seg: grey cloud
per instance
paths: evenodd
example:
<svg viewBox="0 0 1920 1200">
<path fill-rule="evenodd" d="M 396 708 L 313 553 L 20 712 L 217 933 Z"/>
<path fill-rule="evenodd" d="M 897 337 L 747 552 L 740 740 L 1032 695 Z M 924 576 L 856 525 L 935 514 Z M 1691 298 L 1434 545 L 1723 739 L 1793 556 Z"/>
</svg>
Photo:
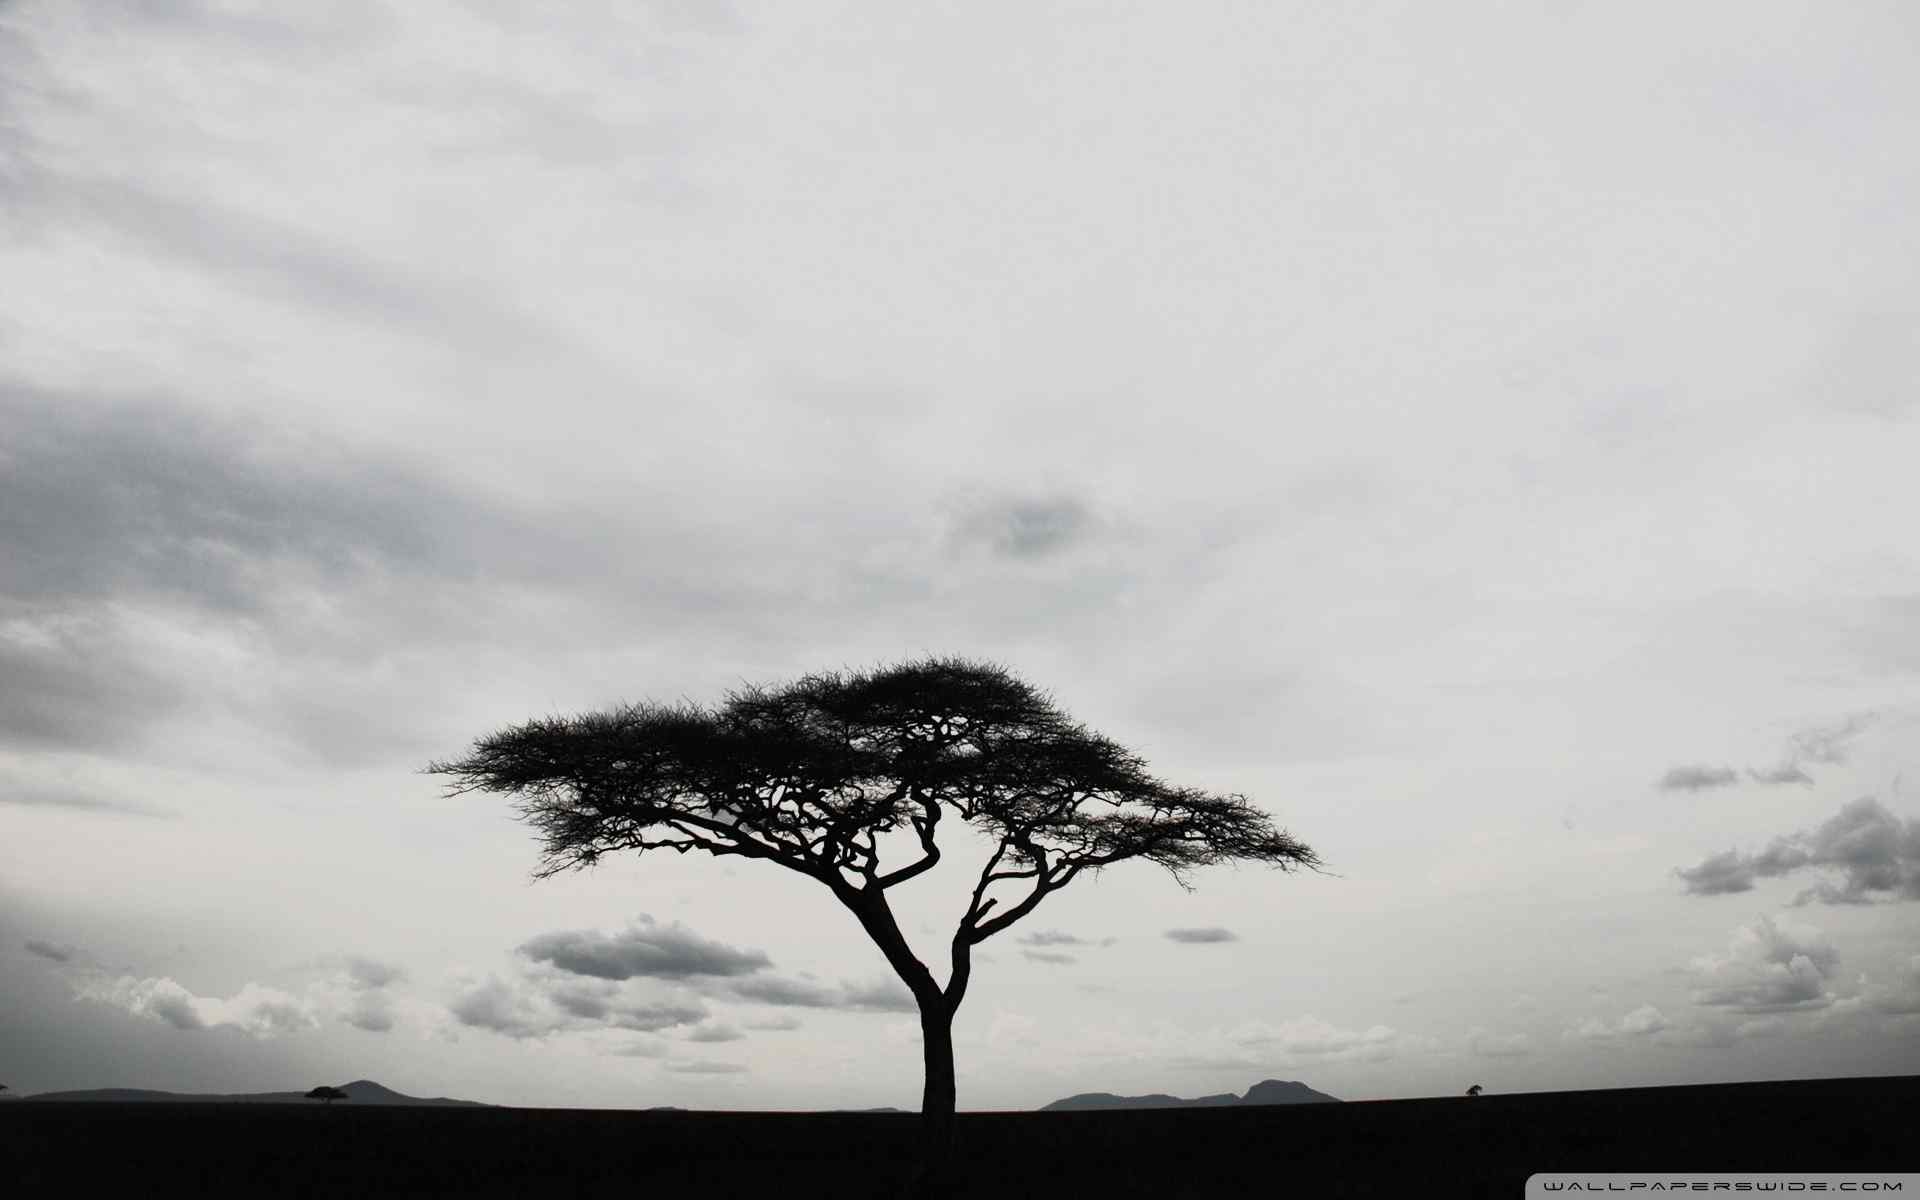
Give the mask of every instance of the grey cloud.
<svg viewBox="0 0 1920 1200">
<path fill-rule="evenodd" d="M 176 708 L 184 693 L 181 686 L 147 664 L 139 650 L 107 621 L 77 617 L 20 624 L 21 633 L 0 635 L 0 674 L 8 683 L 0 692 L 0 742 L 25 748 L 94 750 L 134 741 L 144 729 Z M 6 789 L 4 802 L 107 812 L 140 812 L 139 807 L 63 788 Z M 0 607 L 8 598 L 0 592 Z"/>
<path fill-rule="evenodd" d="M 742 1040 L 745 1036 L 740 1030 L 725 1024 L 717 1023 L 709 1025 L 703 1025 L 693 1030 L 687 1037 L 688 1041 L 698 1043 L 722 1043 Z"/>
<path fill-rule="evenodd" d="M 133 242 L 146 250 L 193 266 L 264 296 L 379 327 L 406 329 L 422 337 L 491 345 L 528 352 L 559 347 L 560 339 L 544 328 L 539 314 L 457 284 L 415 275 L 400 264 L 363 255 L 354 248 L 287 223 L 225 205 L 205 195 L 189 199 L 111 177 L 40 170 L 15 195 L 40 217 L 68 225 L 85 225 Z"/>
<path fill-rule="evenodd" d="M 1743 775 L 1752 782 L 1772 786 L 1787 785 L 1810 786 L 1815 782 L 1803 764 L 1835 765 L 1844 763 L 1850 751 L 1850 744 L 1873 724 L 1879 714 L 1869 712 L 1851 716 L 1834 723 L 1806 727 L 1791 735 L 1784 759 L 1775 766 L 1764 768 L 1749 767 L 1740 772 L 1731 767 L 1691 764 L 1672 767 L 1656 783 L 1661 790 L 1697 791 L 1730 786 L 1738 782 Z"/>
<path fill-rule="evenodd" d="M 1748 891 L 1753 888 L 1755 873 L 1751 860 L 1732 849 L 1709 857 L 1694 867 L 1676 869 L 1675 874 L 1684 881 L 1687 894 L 1706 895 L 1728 894 Z"/>
<path fill-rule="evenodd" d="M 58 963 L 66 963 L 73 959 L 76 953 L 75 947 L 59 945 L 36 939 L 25 941 L 24 947 L 28 952 Z"/>
<path fill-rule="evenodd" d="M 703 1022 L 711 1014 L 698 1000 L 642 1000 L 626 995 L 614 980 L 589 975 L 585 978 L 524 978 L 509 980 L 491 976 L 486 982 L 469 987 L 449 1008 L 459 1023 L 521 1039 L 544 1037 L 555 1033 L 618 1029 L 649 1033 Z"/>
<path fill-rule="evenodd" d="M 63 783 L 50 784 L 15 772 L 0 770 L 0 803 L 28 807 L 60 808 L 83 812 L 142 817 L 163 818 L 176 815 L 171 809 L 105 795 Z M 72 733 L 78 723 L 71 720 L 48 720 L 47 697 L 11 697 L 0 693 L 0 738 L 9 727 L 59 741 L 59 735 Z M 0 647 L 0 675 L 13 684 L 16 677 L 7 673 L 8 651 Z"/>
<path fill-rule="evenodd" d="M 1096 525 L 1086 505 L 1073 498 L 1013 500 L 985 505 L 968 512 L 959 523 L 959 536 L 965 541 L 983 544 L 1003 557 L 1032 560 L 1056 554 L 1087 538 Z"/>
<path fill-rule="evenodd" d="M 802 1022 L 797 1018 L 787 1014 L 768 1018 L 746 1022 L 744 1028 L 755 1031 L 784 1032 L 792 1031 L 802 1028 Z"/>
<path fill-rule="evenodd" d="M 291 745 L 327 759 L 425 754 L 428 681 L 381 679 L 374 695 L 365 677 L 394 646 L 418 653 L 479 647 L 496 654 L 502 627 L 546 648 L 574 636 L 545 623 L 494 619 L 563 595 L 568 606 L 674 618 L 793 608 L 781 585 L 756 574 L 708 570 L 696 543 L 711 542 L 698 520 L 641 522 L 619 513 L 553 511 L 454 485 L 428 468 L 254 421 L 214 417 L 163 401 L 28 389 L 0 379 L 0 678 L 0 745 L 95 750 L 137 743 L 157 727 L 226 701 Z M 182 649 L 194 639 L 245 629 L 249 654 L 286 684 L 239 700 L 231 673 L 216 673 Z M 72 807 L 139 807 L 109 798 L 0 786 L 0 802 L 64 803 Z M 309 618 L 320 602 L 330 619 Z"/>
<path fill-rule="evenodd" d="M 775 976 L 763 976 L 742 979 L 732 982 L 726 990 L 737 998 L 779 1006 L 815 1008 L 839 1008 L 839 993 L 834 989 L 817 984 Z"/>
<path fill-rule="evenodd" d="M 674 980 L 747 975 L 772 965 L 770 959 L 761 951 L 736 949 L 702 937 L 680 925 L 660 926 L 647 917 L 620 933 L 609 935 L 596 931 L 563 931 L 540 935 L 519 947 L 519 953 L 537 962 L 548 963 L 561 971 L 607 980 L 625 980 L 639 977 Z"/>
<path fill-rule="evenodd" d="M 709 1015 L 708 1010 L 697 1004 L 640 1004 L 611 1007 L 606 1020 L 613 1027 L 642 1032 L 654 1032 L 702 1021 Z"/>
<path fill-rule="evenodd" d="M 1023 950 L 1022 955 L 1028 960 L 1041 963 L 1057 965 L 1068 965 L 1076 963 L 1077 959 L 1071 955 L 1062 953 L 1031 950 Z"/>
<path fill-rule="evenodd" d="M 650 1033 L 702 1021 L 710 1014 L 699 1004 L 634 1002 L 620 999 L 613 989 L 597 994 L 572 986 L 543 989 L 533 982 L 511 982 L 495 977 L 464 992 L 450 1007 L 451 1014 L 463 1025 L 484 1029 L 518 1039 L 540 1038 L 558 1033 L 611 1028 Z"/>
<path fill-rule="evenodd" d="M 1178 943 L 1189 944 L 1211 944 L 1238 941 L 1237 935 L 1224 927 L 1205 927 L 1203 928 L 1181 928 L 1166 930 L 1164 936 L 1168 939 Z"/>
<path fill-rule="evenodd" d="M 342 1019 L 348 1024 L 367 1032 L 385 1033 L 391 1031 L 395 1023 L 391 1001 L 385 992 L 376 989 L 360 992 Z"/>
<path fill-rule="evenodd" d="M 917 1012 L 917 1004 L 904 986 L 894 981 L 879 980 L 865 984 L 844 984 L 842 990 L 841 1007 L 864 1011 L 891 1012 Z"/>
<path fill-rule="evenodd" d="M 378 989 L 405 978 L 404 970 L 396 966 L 361 957 L 352 956 L 347 959 L 347 971 L 351 985 L 359 989 Z"/>
<path fill-rule="evenodd" d="M 450 1013 L 463 1025 L 490 1031 L 518 1039 L 540 1037 L 557 1031 L 565 1022 L 539 1015 L 518 991 L 502 980 L 492 979 L 458 997 L 450 1007 Z"/>
<path fill-rule="evenodd" d="M 1694 1004 L 1729 1007 L 1744 1013 L 1768 1013 L 1826 1006 L 1830 1001 L 1824 979 L 1809 965 L 1794 963 L 1777 976 L 1729 987 L 1702 990 L 1694 995 Z"/>
<path fill-rule="evenodd" d="M 142 1011 L 180 1030 L 193 1031 L 204 1029 L 206 1025 L 194 1008 L 189 996 L 173 993 L 162 993 L 152 997 Z"/>
<path fill-rule="evenodd" d="M 757 976 L 730 981 L 724 990 L 733 997 L 777 1006 L 862 1011 L 907 1012 L 917 1011 L 917 1006 L 910 993 L 900 984 L 883 980 L 864 984 L 844 983 L 837 987 L 776 976 Z"/>
<path fill-rule="evenodd" d="M 1016 939 L 1020 944 L 1039 947 L 1064 946 L 1085 946 L 1090 944 L 1086 940 L 1066 932 L 1055 930 L 1041 930 Z"/>
<path fill-rule="evenodd" d="M 1688 894 L 1713 895 L 1751 890 L 1757 877 L 1780 877 L 1804 869 L 1825 869 L 1839 872 L 1839 881 L 1824 880 L 1799 894 L 1794 903 L 1863 904 L 1883 899 L 1920 899 L 1920 820 L 1899 818 L 1870 796 L 1851 802 L 1818 828 L 1776 839 L 1757 856 L 1730 850 L 1713 856 L 1693 867 L 1676 870 Z"/>
<path fill-rule="evenodd" d="M 1813 860 L 1810 852 L 1786 839 L 1775 839 L 1764 851 L 1750 860 L 1755 874 L 1767 877 L 1777 876 L 1810 864 Z"/>
<path fill-rule="evenodd" d="M 263 427 L 216 420 L 176 406 L 22 390 L 0 383 L 0 444 L 6 444 L 6 470 L 0 472 L 0 593 L 14 606 L 71 608 L 77 601 L 146 596 L 232 613 L 259 611 L 266 566 L 273 563 L 298 565 L 320 580 L 358 574 L 370 570 L 478 572 L 483 558 L 467 525 L 479 504 L 416 473 L 358 455 L 349 467 L 320 447 L 288 445 Z"/>
<path fill-rule="evenodd" d="M 1764 1014 L 1827 1007 L 1832 1001 L 1826 982 L 1838 964 L 1838 953 L 1818 930 L 1764 918 L 1735 930 L 1726 953 L 1697 958 L 1692 965 L 1697 985 L 1692 1001 L 1699 1006 L 1729 1008 L 1745 1014 Z"/>
<path fill-rule="evenodd" d="M 1800 896 L 1799 904 L 1813 898 L 1825 903 L 1869 903 L 1881 892 L 1907 900 L 1920 899 L 1920 820 L 1909 818 L 1903 821 L 1871 797 L 1864 797 L 1848 805 L 1811 833 L 1796 836 L 1777 859 L 1763 856 L 1761 870 L 1774 861 L 1780 874 L 1806 865 L 1839 869 L 1842 875 L 1841 883 L 1822 882 Z"/>
<path fill-rule="evenodd" d="M 1791 739 L 1797 759 L 1829 765 L 1843 764 L 1848 761 L 1852 742 L 1873 725 L 1880 714 L 1873 712 L 1866 712 L 1853 715 L 1831 724 L 1810 727 L 1797 732 Z"/>
<path fill-rule="evenodd" d="M 601 1021 L 606 1019 L 611 1009 L 611 998 L 615 993 L 613 987 L 595 988 L 576 986 L 563 986 L 551 989 L 548 993 L 549 1000 L 568 1015 L 591 1021 Z"/>
<path fill-rule="evenodd" d="M 1659 779 L 1657 786 L 1663 790 L 1679 790 L 1696 791 L 1727 786 L 1737 782 L 1740 774 L 1730 767 L 1714 767 L 1702 765 L 1684 765 L 1671 768 Z"/>
<path fill-rule="evenodd" d="M 670 1053 L 670 1046 L 663 1040 L 651 1038 L 643 1040 L 623 1043 L 606 1049 L 605 1053 L 623 1057 L 664 1058 Z"/>
<path fill-rule="evenodd" d="M 529 553 L 546 569 L 579 555 L 568 535 L 530 537 L 522 519 L 411 471 L 326 446 L 290 444 L 284 433 L 209 418 L 177 407 L 26 390 L 0 381 L 0 672 L 0 744 L 95 749 L 125 744 L 223 687 L 181 656 L 173 630 L 245 617 L 282 658 L 334 644 L 335 657 L 357 660 L 390 635 L 446 637 L 460 626 L 445 613 L 456 593 L 470 612 L 474 593 L 453 586 L 524 570 Z M 337 759 L 343 747 L 394 738 L 390 720 L 359 720 L 358 738 L 340 738 L 337 716 L 310 680 L 279 698 L 275 712 L 296 738 L 311 737 Z M 287 617 L 318 595 L 341 601 L 338 628 Z M 116 800 L 41 792 L 37 801 L 78 807 L 138 808 Z M 386 592 L 378 606 L 354 606 L 353 589 L 377 585 Z M 409 603 L 396 603 L 392 588 L 417 585 Z M 386 638 L 369 638 L 367 624 L 385 625 Z M 512 554 L 490 552 L 492 544 L 516 546 Z"/>
</svg>

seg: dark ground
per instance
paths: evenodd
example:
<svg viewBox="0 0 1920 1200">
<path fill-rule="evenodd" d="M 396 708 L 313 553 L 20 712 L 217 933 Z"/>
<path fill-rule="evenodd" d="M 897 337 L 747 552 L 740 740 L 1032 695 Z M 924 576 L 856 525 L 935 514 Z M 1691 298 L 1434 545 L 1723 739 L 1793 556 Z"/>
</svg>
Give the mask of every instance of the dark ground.
<svg viewBox="0 0 1920 1200">
<path fill-rule="evenodd" d="M 1520 1197 L 1526 1176 L 1537 1171 L 1920 1171 L 1920 1077 L 1887 1077 L 1262 1107 L 963 1115 L 960 1119 L 961 1195 L 1002 1197 L 1425 1196 L 1457 1194 Z M 375 1196 L 751 1196 L 859 1198 L 895 1195 L 912 1170 L 916 1114 L 782 1114 L 563 1110 L 141 1103 L 64 1103 L 0 1102 L 0 1193 L 19 1196 L 73 1195 L 100 1185 L 137 1188 L 144 1195 Z"/>
</svg>

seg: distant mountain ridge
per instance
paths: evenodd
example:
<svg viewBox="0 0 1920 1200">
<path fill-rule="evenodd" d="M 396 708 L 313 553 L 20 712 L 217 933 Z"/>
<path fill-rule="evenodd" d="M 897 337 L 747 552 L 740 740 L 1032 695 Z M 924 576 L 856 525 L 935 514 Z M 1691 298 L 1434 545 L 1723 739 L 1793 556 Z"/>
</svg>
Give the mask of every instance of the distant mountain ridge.
<svg viewBox="0 0 1920 1200">
<path fill-rule="evenodd" d="M 304 1092 L 283 1092 L 236 1094 L 189 1094 L 143 1089 L 108 1088 L 44 1093 L 21 1097 L 25 1100 L 61 1102 L 165 1102 L 293 1104 L 312 1105 Z M 442 1097 L 422 1098 L 405 1095 L 370 1080 L 360 1080 L 339 1086 L 347 1095 L 346 1103 L 361 1105 L 490 1107 L 484 1103 Z"/>
<path fill-rule="evenodd" d="M 1281 1105 L 1307 1103 L 1340 1103 L 1339 1099 L 1318 1091 L 1300 1082 L 1268 1079 L 1255 1084 L 1242 1096 L 1224 1093 L 1188 1099 L 1158 1093 L 1141 1096 L 1121 1096 L 1108 1093 L 1084 1093 L 1049 1103 L 1037 1111 L 1077 1111 L 1107 1109 L 1144 1109 Z"/>
</svg>

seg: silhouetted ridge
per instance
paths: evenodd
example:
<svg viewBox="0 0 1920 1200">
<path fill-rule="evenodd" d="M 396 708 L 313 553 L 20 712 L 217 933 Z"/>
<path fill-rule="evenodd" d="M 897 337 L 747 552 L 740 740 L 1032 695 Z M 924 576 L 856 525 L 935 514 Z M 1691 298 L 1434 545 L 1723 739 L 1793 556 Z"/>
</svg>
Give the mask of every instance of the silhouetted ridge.
<svg viewBox="0 0 1920 1200">
<path fill-rule="evenodd" d="M 313 1103 L 304 1092 L 286 1092 L 235 1094 L 193 1094 L 144 1089 L 109 1088 L 35 1094 L 24 1098 L 37 1101 L 126 1103 L 131 1102 L 281 1104 L 309 1105 Z M 341 1085 L 340 1090 L 346 1093 L 345 1104 L 388 1106 L 438 1106 L 491 1107 L 483 1103 L 442 1097 L 428 1098 L 413 1097 L 392 1090 L 374 1081 L 364 1079 Z"/>
<path fill-rule="evenodd" d="M 1282 1105 L 1287 1104 L 1339 1102 L 1338 1098 L 1317 1091 L 1300 1082 L 1269 1079 L 1253 1085 L 1244 1096 L 1225 1093 L 1187 1099 L 1159 1093 L 1139 1096 L 1121 1096 L 1108 1093 L 1085 1093 L 1053 1102 L 1038 1111 L 1076 1111 L 1100 1109 L 1143 1109 Z"/>
</svg>

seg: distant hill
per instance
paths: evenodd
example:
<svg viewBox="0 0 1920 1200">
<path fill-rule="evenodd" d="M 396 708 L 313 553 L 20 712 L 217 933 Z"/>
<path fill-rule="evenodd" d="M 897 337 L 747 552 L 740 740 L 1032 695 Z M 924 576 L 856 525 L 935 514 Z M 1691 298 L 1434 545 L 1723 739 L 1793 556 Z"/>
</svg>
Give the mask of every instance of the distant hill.
<svg viewBox="0 0 1920 1200">
<path fill-rule="evenodd" d="M 1269 1079 L 1253 1085 L 1244 1096 L 1225 1093 L 1187 1099 L 1164 1094 L 1136 1096 L 1120 1096 L 1108 1093 L 1086 1093 L 1055 1101 L 1038 1111 L 1078 1111 L 1102 1109 L 1149 1109 L 1277 1105 L 1311 1103 L 1338 1103 L 1339 1099 L 1317 1091 L 1300 1082 Z"/>
<path fill-rule="evenodd" d="M 31 1101 L 127 1103 L 131 1102 L 287 1104 L 311 1105 L 318 1102 L 306 1099 L 304 1091 L 242 1094 L 185 1094 L 154 1090 L 111 1088 L 42 1093 L 22 1098 Z M 347 1095 L 346 1103 L 360 1105 L 490 1107 L 479 1102 L 445 1098 L 421 1098 L 404 1095 L 371 1080 L 360 1080 L 340 1086 Z"/>
</svg>

